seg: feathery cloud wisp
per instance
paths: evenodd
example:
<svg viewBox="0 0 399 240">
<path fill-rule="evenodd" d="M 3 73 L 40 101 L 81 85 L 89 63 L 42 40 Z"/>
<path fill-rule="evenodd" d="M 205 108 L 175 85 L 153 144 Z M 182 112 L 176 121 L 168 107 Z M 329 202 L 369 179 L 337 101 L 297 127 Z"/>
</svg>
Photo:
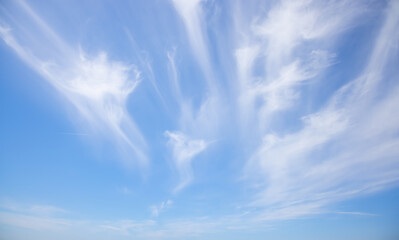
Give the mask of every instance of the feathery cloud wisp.
<svg viewBox="0 0 399 240">
<path fill-rule="evenodd" d="M 386 123 L 385 118 L 395 122 L 399 120 L 390 113 L 399 111 L 397 103 L 399 90 L 398 85 L 387 91 L 384 97 L 377 97 L 376 91 L 381 91 L 380 83 L 384 75 L 385 63 L 391 62 L 396 53 L 390 50 L 398 40 L 398 36 L 392 37 L 391 33 L 399 31 L 399 4 L 393 3 L 387 15 L 385 23 L 375 44 L 374 49 L 368 64 L 360 77 L 344 86 L 333 95 L 327 106 L 320 110 L 303 118 L 304 126 L 300 131 L 283 136 L 272 134 L 267 135 L 257 152 L 253 156 L 248 166 L 256 167 L 251 170 L 258 169 L 264 186 L 259 192 L 252 204 L 256 206 L 264 206 L 264 212 L 260 218 L 264 220 L 286 219 L 324 212 L 328 204 L 386 188 L 399 180 L 399 163 L 396 157 L 399 153 L 399 142 L 395 136 L 399 129 L 398 125 Z"/>
<path fill-rule="evenodd" d="M 142 1 L 112 4 L 98 1 L 95 8 L 75 8 L 88 2 L 56 2 L 54 6 L 32 2 L 31 6 L 22 0 L 0 2 L 0 35 L 7 49 L 11 49 L 31 68 L 44 78 L 74 110 L 74 119 L 85 128 L 77 133 L 55 131 L 61 134 L 91 137 L 100 135 L 114 143 L 125 155 L 125 163 L 147 165 L 149 156 L 156 160 L 155 169 L 144 182 L 108 168 L 101 168 L 101 172 L 94 172 L 94 168 L 81 169 L 81 178 L 68 179 L 75 193 L 91 187 L 96 194 L 120 194 L 99 199 L 97 203 L 79 202 L 76 208 L 91 212 L 84 205 L 95 210 L 106 208 L 99 219 L 86 221 L 86 225 L 69 216 L 74 215 L 54 206 L 36 205 L 24 207 L 12 206 L 0 211 L 1 224 L 42 231 L 43 235 L 50 230 L 67 235 L 81 227 L 85 235 L 117 238 L 160 239 L 199 237 L 206 238 L 206 233 L 226 234 L 237 228 L 244 233 L 264 228 L 278 220 L 294 219 L 317 214 L 365 215 L 371 209 L 334 209 L 336 203 L 386 189 L 399 184 L 399 114 L 399 87 L 398 80 L 399 4 L 394 1 L 315 1 L 311 0 L 241 1 L 174 0 L 163 2 Z M 93 55 L 73 45 L 75 38 L 84 45 L 106 50 Z M 169 155 L 175 171 L 170 175 L 163 158 Z M 4 164 L 10 171 L 9 176 L 16 172 L 12 156 Z M 205 156 L 199 154 L 209 150 L 213 138 L 222 142 Z M 182 191 L 204 174 L 204 178 L 196 181 L 195 191 Z M 26 76 L 13 73 L 18 67 L 2 70 L 11 76 Z M 84 21 L 93 21 L 96 26 L 77 27 Z M 3 142 L 8 146 L 11 134 L 6 132 Z M 80 184 L 86 178 L 93 179 L 93 185 Z M 54 182 L 38 184 L 32 181 L 31 185 L 40 188 Z M 71 26 L 66 26 L 63 13 L 71 20 Z M 54 193 L 49 201 L 53 202 L 62 197 Z M 61 15 L 56 9 L 61 5 L 67 7 Z M 129 106 L 129 98 L 134 91 L 134 105 Z M 116 201 L 118 211 L 109 206 L 110 201 Z M 168 176 L 177 181 L 171 188 Z M 80 30 L 91 37 L 81 39 Z M 5 102 L 6 111 L 15 106 Z M 140 124 L 141 132 L 133 120 L 133 116 Z M 67 164 L 65 171 L 77 166 Z M 166 195 L 173 194 L 174 204 Z M 41 122 L 34 127 L 47 127 Z M 146 10 L 134 15 L 136 9 Z M 48 25 L 58 26 L 57 32 Z M 7 88 L 10 82 L 1 81 Z M 164 152 L 166 141 L 169 151 Z M 36 162 L 45 164 L 40 157 Z M 29 105 L 20 108 L 28 111 Z M 156 204 L 149 206 L 148 200 Z"/>
<path fill-rule="evenodd" d="M 173 159 L 179 174 L 180 178 L 180 182 L 174 190 L 176 193 L 182 189 L 192 181 L 193 175 L 192 170 L 191 163 L 194 157 L 207 148 L 207 143 L 203 140 L 192 140 L 182 133 L 178 132 L 172 132 L 166 131 L 165 134 L 169 139 L 168 142 L 172 149 L 173 155 Z"/>
<path fill-rule="evenodd" d="M 151 213 L 153 217 L 158 217 L 161 212 L 164 211 L 172 206 L 173 202 L 172 200 L 162 201 L 159 205 L 154 205 L 150 206 Z"/>
<path fill-rule="evenodd" d="M 126 103 L 129 94 L 133 92 L 140 80 L 140 73 L 135 66 L 115 61 L 110 61 L 104 51 L 96 57 L 87 57 L 81 50 L 70 47 L 30 8 L 28 4 L 22 1 L 17 1 L 21 9 L 33 20 L 32 24 L 39 29 L 41 35 L 30 34 L 37 37 L 35 42 L 40 41 L 39 47 L 35 45 L 35 52 L 30 47 L 30 42 L 22 38 L 18 39 L 13 34 L 14 30 L 4 25 L 0 26 L 0 35 L 4 42 L 15 51 L 17 55 L 68 99 L 76 108 L 81 118 L 87 123 L 85 127 L 115 140 L 118 146 L 134 155 L 134 161 L 129 157 L 124 158 L 126 164 L 137 162 L 144 166 L 148 163 L 146 155 L 146 143 L 138 128 L 127 112 Z M 48 48 L 54 50 L 47 54 L 36 55 L 37 48 L 42 49 Z"/>
</svg>

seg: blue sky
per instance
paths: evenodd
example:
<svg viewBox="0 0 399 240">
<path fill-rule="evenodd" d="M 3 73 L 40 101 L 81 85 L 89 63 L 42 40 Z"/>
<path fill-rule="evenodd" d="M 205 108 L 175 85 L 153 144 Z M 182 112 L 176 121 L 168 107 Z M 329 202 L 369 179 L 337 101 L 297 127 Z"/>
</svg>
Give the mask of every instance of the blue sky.
<svg viewBox="0 0 399 240">
<path fill-rule="evenodd" d="M 5 0 L 0 3 L 0 239 L 135 239 L 350 239 L 375 240 L 399 238 L 399 81 L 399 1 L 359 1 L 263 1 L 171 0 L 131 1 L 48 1 Z"/>
</svg>

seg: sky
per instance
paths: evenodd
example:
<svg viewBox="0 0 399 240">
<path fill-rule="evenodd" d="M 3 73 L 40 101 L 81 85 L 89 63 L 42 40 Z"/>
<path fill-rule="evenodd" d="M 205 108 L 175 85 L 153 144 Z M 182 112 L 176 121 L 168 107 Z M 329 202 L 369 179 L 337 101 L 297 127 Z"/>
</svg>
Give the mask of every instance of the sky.
<svg viewBox="0 0 399 240">
<path fill-rule="evenodd" d="M 146 1 L 42 0 L 1 0 L 0 8 L 0 239 L 14 240 L 87 239 L 139 240 L 156 239 L 306 240 L 331 239 L 392 240 L 399 239 L 399 41 L 399 0 L 369 0 L 258 0 L 150 0 Z"/>
</svg>

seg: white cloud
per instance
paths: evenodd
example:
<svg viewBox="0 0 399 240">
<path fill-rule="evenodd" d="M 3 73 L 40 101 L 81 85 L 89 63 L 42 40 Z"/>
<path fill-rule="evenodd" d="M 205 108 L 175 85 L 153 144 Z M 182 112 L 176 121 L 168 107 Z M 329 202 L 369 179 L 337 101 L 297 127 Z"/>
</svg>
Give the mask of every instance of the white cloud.
<svg viewBox="0 0 399 240">
<path fill-rule="evenodd" d="M 156 225 L 156 221 L 151 220 L 139 221 L 135 221 L 127 219 L 123 220 L 122 220 L 111 222 L 106 222 L 103 224 L 99 225 L 99 229 L 100 228 L 107 231 L 116 232 L 125 235 L 130 236 L 132 232 L 139 233 L 146 232 L 150 229 L 155 225 Z"/>
<path fill-rule="evenodd" d="M 172 206 L 173 202 L 172 200 L 162 201 L 159 205 L 154 205 L 150 206 L 151 213 L 153 217 L 158 217 L 160 213 L 164 211 Z"/>
<path fill-rule="evenodd" d="M 327 106 L 320 110 L 303 118 L 303 127 L 300 131 L 282 136 L 275 134 L 268 134 L 248 165 L 249 173 L 258 172 L 258 180 L 263 181 L 259 186 L 259 191 L 252 204 L 254 206 L 260 206 L 264 209 L 259 219 L 266 220 L 287 219 L 326 212 L 326 207 L 336 202 L 389 188 L 399 181 L 399 163 L 397 159 L 399 146 L 399 141 L 396 135 L 399 130 L 397 123 L 399 119 L 391 113 L 399 111 L 399 86 L 395 85 L 390 89 L 383 90 L 381 86 L 386 66 L 393 60 L 397 53 L 393 48 L 395 43 L 399 40 L 397 36 L 393 37 L 390 33 L 399 31 L 399 4 L 392 2 L 392 8 L 388 11 L 385 23 L 377 39 L 368 64 L 360 77 L 344 86 L 333 95 Z M 384 96 L 378 96 L 376 91 L 384 91 Z M 397 69 L 394 74 L 398 76 Z"/>
<path fill-rule="evenodd" d="M 123 187 L 121 187 L 117 189 L 119 192 L 125 195 L 131 195 L 133 193 L 131 189 L 125 186 Z"/>
<path fill-rule="evenodd" d="M 209 147 L 211 139 L 219 138 L 225 129 L 231 130 L 232 144 L 241 143 L 240 156 L 251 153 L 244 172 L 255 192 L 244 205 L 245 214 L 232 216 L 172 219 L 162 222 L 151 220 L 121 220 L 90 223 L 104 230 L 142 238 L 192 237 L 222 229 L 254 228 L 268 221 L 298 218 L 314 214 L 331 213 L 330 206 L 336 202 L 389 188 L 399 182 L 399 142 L 397 138 L 399 115 L 392 114 L 399 111 L 399 87 L 395 81 L 384 81 L 389 78 L 396 79 L 399 71 L 386 67 L 395 63 L 399 36 L 391 33 L 399 32 L 399 3 L 392 2 L 383 26 L 367 65 L 360 76 L 333 93 L 327 104 L 314 110 L 299 106 L 308 96 L 304 96 L 304 87 L 322 80 L 326 69 L 338 62 L 335 48 L 341 34 L 354 25 L 354 20 L 364 12 L 362 1 L 286 1 L 276 2 L 265 17 L 263 6 L 254 8 L 257 12 L 245 12 L 248 8 L 242 8 L 242 15 L 251 15 L 247 21 L 234 15 L 236 36 L 211 35 L 227 45 L 228 53 L 218 50 L 222 57 L 209 51 L 207 31 L 204 0 L 174 0 L 173 4 L 183 21 L 191 48 L 207 81 L 202 100 L 194 103 L 179 80 L 179 67 L 175 60 L 177 51 L 167 52 L 172 93 L 180 112 L 170 121 L 178 130 L 165 132 L 179 180 L 173 192 L 179 192 L 190 184 L 194 178 L 192 163 L 197 156 Z M 56 88 L 77 110 L 77 117 L 88 124 L 81 135 L 92 136 L 91 131 L 103 134 L 143 165 L 147 164 L 147 143 L 127 111 L 127 100 L 143 78 L 147 77 L 160 98 L 165 102 L 156 82 L 149 56 L 135 54 L 140 70 L 134 65 L 112 60 L 104 52 L 94 56 L 88 55 L 64 42 L 26 3 L 20 2 L 21 8 L 39 31 L 27 30 L 35 41 L 25 40 L 17 24 L 12 28 L 0 24 L 0 35 L 6 44 L 14 50 L 18 56 Z M 53 206 L 29 206 L 21 210 L 11 209 L 0 213 L 2 223 L 34 229 L 58 229 L 73 225 L 72 221 L 53 216 L 66 212 Z M 171 199 L 149 207 L 154 218 L 173 206 Z M 225 83 L 213 76 L 223 66 L 229 66 L 223 71 L 229 73 Z M 244 137 L 238 135 L 234 116 L 228 115 L 236 110 Z M 280 131 L 273 124 L 274 118 L 281 119 L 287 129 Z M 134 51 L 140 51 L 127 27 L 126 32 Z M 119 188 L 120 193 L 131 194 L 130 188 Z M 363 215 L 357 212 L 337 212 L 342 214 Z M 230 62 L 213 64 L 228 58 Z M 247 0 L 241 3 L 251 5 Z M 29 225 L 33 221 L 38 224 Z"/>
<path fill-rule="evenodd" d="M 203 5 L 205 1 L 201 0 L 191 0 L 187 1 L 177 0 L 173 0 L 173 5 L 180 16 L 185 27 L 191 49 L 204 75 L 206 82 L 205 94 L 203 95 L 201 103 L 197 106 L 193 104 L 192 99 L 185 97 L 185 92 L 180 88 L 178 73 L 178 67 L 175 62 L 176 49 L 172 52 L 167 53 L 172 82 L 172 88 L 177 101 L 180 106 L 180 114 L 179 123 L 180 131 L 199 138 L 214 138 L 220 129 L 223 116 L 226 110 L 223 106 L 222 93 L 218 88 L 217 80 L 214 73 L 215 70 L 209 54 L 208 39 L 206 32 L 207 22 L 204 18 Z"/>
<path fill-rule="evenodd" d="M 204 99 L 197 108 L 193 106 L 192 99 L 185 97 L 183 92 L 180 86 L 177 66 L 175 62 L 175 57 L 176 51 L 167 53 L 170 75 L 171 75 L 170 82 L 174 97 L 179 107 L 179 117 L 176 119 L 179 125 L 180 131 L 196 138 L 214 138 L 218 134 L 221 122 L 225 113 L 225 108 L 223 108 L 219 94 L 217 91 L 212 91 L 204 96 Z"/>
<path fill-rule="evenodd" d="M 250 226 L 255 229 L 260 227 L 259 223 L 249 220 L 245 221 L 242 215 L 234 215 L 230 216 L 225 216 L 218 218 L 214 218 L 206 216 L 193 218 L 175 219 L 171 219 L 166 222 L 150 220 L 137 221 L 129 220 L 125 220 L 110 222 L 108 224 L 102 225 L 100 227 L 110 232 L 116 232 L 128 236 L 133 236 L 137 239 L 182 239 L 204 237 L 204 235 L 218 233 L 228 230 L 230 232 L 247 228 Z M 260 228 L 265 230 L 265 224 Z"/>
<path fill-rule="evenodd" d="M 344 212 L 340 211 L 342 212 L 337 212 L 337 214 L 349 215 L 362 216 L 378 216 L 378 215 L 370 213 L 360 212 Z"/>
<path fill-rule="evenodd" d="M 154 73 L 149 56 L 148 52 L 144 51 L 138 47 L 138 46 L 134 38 L 129 29 L 125 28 L 125 31 L 128 38 L 132 47 L 133 52 L 135 61 L 137 62 L 139 66 L 142 70 L 145 75 L 145 78 L 149 80 L 155 91 L 158 96 L 164 105 L 166 105 L 165 99 L 164 98 L 160 90 L 156 81 Z"/>
<path fill-rule="evenodd" d="M 212 82 L 214 79 L 211 67 L 207 44 L 207 40 L 204 27 L 206 26 L 203 17 L 202 7 L 201 4 L 204 0 L 173 0 L 173 3 L 177 11 L 181 16 L 186 29 L 191 46 L 192 50 L 200 65 L 205 74 L 207 81 L 208 85 L 212 87 L 214 85 Z"/>
<path fill-rule="evenodd" d="M 61 208 L 49 205 L 25 205 L 17 203 L 10 201 L 3 201 L 0 205 L 0 223 L 2 224 L 15 226 L 29 229 L 40 230 L 51 230 L 53 231 L 62 230 L 67 228 L 73 223 L 69 220 L 56 215 L 62 215 L 69 212 Z"/>
<path fill-rule="evenodd" d="M 250 220 L 243 222 L 242 217 L 246 215 L 239 215 L 224 216 L 219 218 L 213 218 L 205 216 L 201 217 L 168 219 L 168 221 L 162 221 L 146 219 L 138 220 L 127 219 L 113 220 L 105 220 L 93 219 L 79 220 L 73 217 L 73 212 L 65 211 L 59 212 L 59 207 L 41 205 L 42 208 L 46 208 L 57 209 L 57 213 L 72 215 L 68 217 L 58 217 L 39 214 L 32 214 L 30 210 L 38 205 L 22 205 L 11 202 L 7 202 L 7 204 L 2 203 L 0 214 L 0 224 L 3 224 L 15 227 L 20 228 L 18 232 L 14 232 L 12 236 L 24 236 L 28 231 L 20 231 L 23 229 L 34 230 L 30 233 L 46 232 L 47 234 L 41 236 L 51 236 L 50 232 L 62 236 L 62 239 L 77 235 L 84 236 L 88 239 L 124 238 L 147 239 L 163 239 L 178 238 L 197 237 L 205 234 L 216 233 L 226 229 L 232 231 L 248 227 L 247 225 L 255 226 L 257 223 Z M 153 218 L 173 205 L 173 200 L 168 200 L 150 208 L 153 212 Z"/>
<path fill-rule="evenodd" d="M 63 209 L 54 206 L 48 205 L 24 205 L 9 201 L 2 201 L 0 205 L 0 208 L 17 213 L 25 213 L 37 216 L 52 216 L 54 215 L 67 213 L 67 211 Z"/>
<path fill-rule="evenodd" d="M 85 128 L 102 134 L 118 143 L 117 146 L 128 153 L 124 158 L 126 164 L 139 163 L 144 167 L 148 162 L 146 155 L 146 143 L 138 128 L 127 112 L 126 103 L 128 96 L 135 89 L 141 78 L 140 73 L 134 65 L 130 65 L 120 62 L 109 60 L 105 52 L 101 52 L 97 57 L 89 57 L 79 49 L 74 49 L 66 44 L 24 1 L 17 1 L 24 13 L 32 19 L 32 31 L 27 33 L 36 37 L 34 43 L 41 42 L 35 45 L 24 39 L 24 32 L 19 30 L 17 24 L 14 30 L 4 25 L 0 26 L 0 35 L 7 45 L 12 48 L 19 57 L 52 85 L 77 108 L 78 114 L 74 116 L 75 120 L 81 119 L 86 123 Z M 34 27 L 39 29 L 38 33 L 34 32 Z M 21 37 L 17 40 L 14 33 Z M 47 48 L 53 50 L 47 52 Z"/>
<path fill-rule="evenodd" d="M 175 61 L 175 57 L 176 51 L 172 52 L 168 52 L 167 55 L 169 63 L 170 79 L 171 88 L 173 89 L 174 96 L 180 111 L 180 116 L 178 120 L 179 127 L 179 131 L 172 132 L 166 131 L 165 134 L 168 138 L 168 143 L 172 150 L 172 157 L 180 178 L 180 183 L 174 190 L 174 192 L 178 192 L 189 184 L 193 178 L 191 163 L 195 156 L 206 149 L 209 143 L 204 140 L 205 139 L 214 138 L 218 133 L 218 127 L 223 115 L 219 98 L 216 92 L 213 92 L 209 94 L 197 109 L 194 108 L 192 102 L 188 99 L 184 97 L 182 90 L 180 86 L 177 68 Z"/>
<path fill-rule="evenodd" d="M 249 21 L 239 17 L 247 13 L 236 14 L 236 24 L 238 35 L 237 48 L 235 52 L 237 71 L 237 76 L 239 116 L 244 131 L 265 133 L 270 130 L 273 119 L 278 112 L 285 111 L 295 106 L 295 101 L 301 98 L 301 87 L 311 79 L 319 76 L 326 68 L 335 63 L 335 54 L 330 51 L 338 34 L 354 25 L 353 22 L 364 10 L 361 4 L 346 1 L 338 2 L 294 1 L 282 1 L 276 3 L 269 11 L 266 18 L 262 17 L 253 18 Z M 257 126 L 256 130 L 250 130 L 252 126 Z"/>
<path fill-rule="evenodd" d="M 172 132 L 166 131 L 165 134 L 169 139 L 168 142 L 172 149 L 174 162 L 179 174 L 180 179 L 180 183 L 178 185 L 174 190 L 176 193 L 182 189 L 192 181 L 193 177 L 191 163 L 194 157 L 206 149 L 208 144 L 203 140 L 191 139 L 182 133 L 178 132 Z"/>
<path fill-rule="evenodd" d="M 126 101 L 128 96 L 135 88 L 140 80 L 140 73 L 132 66 L 128 66 L 119 62 L 110 62 L 105 54 L 101 53 L 98 57 L 88 60 L 83 56 L 74 68 L 62 70 L 57 70 L 52 78 L 57 80 L 60 89 L 76 107 L 89 124 L 95 130 L 100 130 L 115 137 L 120 140 L 122 144 L 126 144 L 135 153 L 136 159 L 144 165 L 148 162 L 143 151 L 146 148 L 145 141 L 137 127 L 128 114 L 126 108 Z M 62 79 L 63 74 L 72 75 L 71 77 L 66 76 Z"/>
<path fill-rule="evenodd" d="M 16 213 L 0 212 L 0 223 L 2 224 L 15 226 L 29 229 L 40 230 L 53 230 L 51 231 L 61 230 L 65 229 L 71 225 L 70 221 L 64 219 L 47 217 L 40 217 L 32 216 L 21 214 Z"/>
<path fill-rule="evenodd" d="M 184 99 L 181 90 L 178 75 L 178 73 L 176 65 L 175 60 L 176 49 L 173 50 L 175 51 L 167 52 L 167 56 L 169 63 L 169 68 L 171 76 L 170 78 L 173 91 L 175 97 L 177 102 L 181 105 L 184 104 Z"/>
</svg>

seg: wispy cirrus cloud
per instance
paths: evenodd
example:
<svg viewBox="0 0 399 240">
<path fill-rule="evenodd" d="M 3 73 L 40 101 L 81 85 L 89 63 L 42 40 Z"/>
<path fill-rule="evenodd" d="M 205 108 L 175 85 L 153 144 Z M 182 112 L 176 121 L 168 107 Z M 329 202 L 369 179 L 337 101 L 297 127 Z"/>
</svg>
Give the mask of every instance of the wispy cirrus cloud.
<svg viewBox="0 0 399 240">
<path fill-rule="evenodd" d="M 192 181 L 193 177 L 191 163 L 194 157 L 206 149 L 208 144 L 203 140 L 191 139 L 182 133 L 178 132 L 172 132 L 166 131 L 165 134 L 169 139 L 167 143 L 171 146 L 173 157 L 174 162 L 179 174 L 180 182 L 174 190 L 176 193 L 182 189 L 186 186 Z"/>
<path fill-rule="evenodd" d="M 173 203 L 173 201 L 171 200 L 166 200 L 168 201 L 164 201 L 157 205 L 154 205 L 150 206 L 151 213 L 153 217 L 158 217 L 161 212 L 171 207 Z"/>
<path fill-rule="evenodd" d="M 170 83 L 174 98 L 178 106 L 178 117 L 176 117 L 177 124 L 179 128 L 179 131 L 196 138 L 214 138 L 218 135 L 220 126 L 225 113 L 218 91 L 205 92 L 203 99 L 198 106 L 194 106 L 192 99 L 185 94 L 180 85 L 180 81 L 185 81 L 179 76 L 178 66 L 175 61 L 176 50 L 172 52 L 167 52 L 168 63 L 170 74 Z"/>
<path fill-rule="evenodd" d="M 149 163 L 145 153 L 147 148 L 145 139 L 128 113 L 126 107 L 127 98 L 135 89 L 141 79 L 141 73 L 134 65 L 116 61 L 109 60 L 105 52 L 101 52 L 96 57 L 88 56 L 79 48 L 74 48 L 70 46 L 58 36 L 44 20 L 40 18 L 28 4 L 22 0 L 15 2 L 16 9 L 27 15 L 30 20 L 22 20 L 16 23 L 12 28 L 4 23 L 0 26 L 0 34 L 5 43 L 27 64 L 58 90 L 77 110 L 80 122 L 84 122 L 85 128 L 103 135 L 117 143 L 116 145 L 123 152 L 130 152 L 123 157 L 126 164 L 130 165 L 135 162 L 144 166 Z M 30 24 L 31 28 L 20 29 L 19 25 Z M 133 153 L 134 162 L 131 157 L 125 157 Z"/>
<path fill-rule="evenodd" d="M 207 216 L 179 219 L 175 219 L 165 222 L 152 220 L 136 221 L 127 219 L 111 222 L 107 222 L 109 223 L 99 226 L 110 233 L 117 233 L 113 236 L 123 235 L 128 236 L 134 236 L 138 239 L 169 239 L 171 238 L 176 239 L 195 238 L 215 235 L 226 230 L 232 233 L 248 228 L 260 230 L 268 227 L 266 226 L 245 218 L 244 215 L 230 215 L 217 218 Z"/>
<path fill-rule="evenodd" d="M 0 223 L 6 225 L 16 227 L 20 230 L 34 234 L 43 231 L 50 232 L 62 237 L 67 236 L 73 236 L 83 234 L 89 239 L 102 239 L 104 236 L 113 238 L 124 239 L 129 239 L 133 237 L 136 239 L 168 239 L 172 238 L 183 239 L 189 237 L 198 237 L 206 235 L 218 233 L 226 229 L 233 231 L 248 228 L 250 225 L 252 229 L 262 227 L 256 222 L 244 217 L 248 214 L 231 215 L 220 217 L 212 217 L 208 216 L 177 218 L 166 221 L 159 219 L 143 219 L 139 220 L 129 219 L 120 219 L 116 220 L 106 219 L 83 219 L 76 218 L 76 215 L 81 215 L 81 213 L 76 214 L 72 211 L 68 211 L 58 207 L 47 205 L 23 205 L 12 202 L 8 202 L 0 205 Z M 157 217 L 161 212 L 171 207 L 173 203 L 170 199 L 154 206 L 152 210 L 157 212 L 152 217 Z M 49 209 L 58 209 L 48 216 L 48 211 L 42 212 L 32 212 L 29 210 L 38 207 Z"/>
<path fill-rule="evenodd" d="M 10 211 L 18 213 L 26 213 L 38 216 L 54 216 L 54 215 L 67 213 L 67 211 L 61 208 L 55 206 L 49 205 L 26 205 L 20 204 L 10 201 L 5 201 L 3 200 L 0 204 L 0 208 Z"/>
<path fill-rule="evenodd" d="M 121 28 L 127 45 L 133 49 L 132 57 L 137 65 L 114 60 L 104 52 L 92 55 L 66 42 L 24 1 L 10 2 L 17 7 L 8 9 L 1 8 L 0 36 L 9 47 L 27 64 L 59 91 L 76 110 L 77 119 L 86 123 L 83 133 L 88 136 L 98 133 L 113 142 L 126 154 L 125 163 L 130 164 L 138 162 L 145 167 L 148 163 L 148 146 L 154 147 L 153 157 L 159 159 L 160 172 L 154 171 L 154 178 L 143 184 L 144 191 L 135 181 L 134 194 L 126 187 L 116 189 L 128 199 L 139 198 L 123 206 L 129 208 L 144 208 L 144 216 L 150 210 L 153 218 L 147 219 L 138 212 L 103 217 L 110 220 L 90 220 L 84 225 L 94 231 L 122 238 L 159 239 L 202 237 L 207 234 L 244 229 L 248 231 L 266 228 L 275 221 L 301 218 L 312 215 L 336 213 L 369 216 L 355 210 L 335 211 L 334 203 L 391 188 L 399 183 L 399 140 L 398 111 L 399 93 L 397 63 L 399 32 L 399 4 L 392 0 L 379 14 L 386 17 L 377 36 L 360 42 L 363 53 L 340 48 L 347 39 L 349 31 L 368 18 L 369 6 L 374 1 L 321 1 L 303 0 L 225 2 L 194 0 L 174 0 L 167 2 L 182 24 L 186 38 L 178 39 L 175 21 L 165 23 L 164 34 L 151 31 L 151 43 L 162 39 L 162 47 L 141 51 L 126 23 L 132 21 L 118 14 L 119 21 L 125 21 Z M 3 210 L 0 217 L 3 224 L 41 230 L 74 230 L 80 226 L 79 221 L 59 216 L 66 213 L 56 207 L 39 205 Z M 158 196 L 170 190 L 164 168 L 162 145 L 166 142 L 176 171 L 172 193 L 179 193 L 193 183 L 196 170 L 193 163 L 207 150 L 214 139 L 222 139 L 223 144 L 206 157 L 215 157 L 215 161 L 207 161 L 210 178 L 200 182 L 201 203 L 195 202 L 197 196 L 186 194 L 175 194 L 173 200 L 154 200 L 155 204 L 148 207 L 148 201 L 139 202 L 140 193 Z M 145 139 L 131 116 L 127 104 L 130 95 L 140 87 L 141 79 L 148 79 L 152 90 L 141 94 L 155 94 L 154 98 L 141 98 L 140 105 L 158 119 L 144 118 L 146 130 L 151 129 Z M 345 57 L 358 54 L 363 57 L 356 60 L 357 69 L 352 69 L 351 63 L 339 64 Z M 167 116 L 148 99 L 161 101 L 173 114 Z M 192 53 L 184 56 L 192 59 L 180 59 L 187 44 Z M 27 17 L 10 17 L 15 9 Z M 164 56 L 152 66 L 151 59 L 158 55 Z M 379 20 L 373 20 L 373 30 L 378 28 Z M 129 183 L 112 186 L 133 186 Z M 167 68 L 169 79 L 163 77 Z M 176 103 L 176 107 L 169 107 L 168 103 Z M 175 44 L 187 41 L 182 47 Z M 214 52 L 220 43 L 225 45 Z"/>
<path fill-rule="evenodd" d="M 14 226 L 24 228 L 36 230 L 53 231 L 62 230 L 68 228 L 72 223 L 71 221 L 64 219 L 49 217 L 40 217 L 20 214 L 16 213 L 0 212 L 0 223 L 2 224 Z"/>
<path fill-rule="evenodd" d="M 336 54 L 331 52 L 338 35 L 354 25 L 354 21 L 364 12 L 364 7 L 360 4 L 346 1 L 336 2 L 290 1 L 281 1 L 274 4 L 268 12 L 266 17 L 248 18 L 239 17 L 247 14 L 243 11 L 236 14 L 237 41 L 238 47 L 235 52 L 237 72 L 238 105 L 241 124 L 246 129 L 255 124 L 263 132 L 267 131 L 278 112 L 285 111 L 294 106 L 295 102 L 301 98 L 301 87 L 310 80 L 318 76 L 327 68 L 336 62 Z"/>
<path fill-rule="evenodd" d="M 10 201 L 3 201 L 0 205 L 0 223 L 7 225 L 36 230 L 50 230 L 54 231 L 67 229 L 68 227 L 72 225 L 72 221 L 65 218 L 59 217 L 59 215 L 65 215 L 68 211 L 58 207 L 50 205 L 25 205 L 17 203 Z"/>
<path fill-rule="evenodd" d="M 209 51 L 207 44 L 206 26 L 205 21 L 203 14 L 203 10 L 201 4 L 206 1 L 200 0 L 173 0 L 173 3 L 177 11 L 181 17 L 183 21 L 188 37 L 191 48 L 205 75 L 207 82 L 210 87 L 213 87 L 213 82 L 214 78 L 210 62 Z"/>
<path fill-rule="evenodd" d="M 167 52 L 169 70 L 170 72 L 170 83 L 172 91 L 179 108 L 178 131 L 167 131 L 163 134 L 168 137 L 168 143 L 172 150 L 172 155 L 175 166 L 178 171 L 180 179 L 180 183 L 174 190 L 174 192 L 178 192 L 191 182 L 193 178 L 191 163 L 192 159 L 198 154 L 206 149 L 208 145 L 208 141 L 205 139 L 213 139 L 217 135 L 219 123 L 221 122 L 219 118 L 223 115 L 223 111 L 220 108 L 221 106 L 216 92 L 211 93 L 201 103 L 198 109 L 194 107 L 191 100 L 185 96 L 180 86 L 178 70 L 175 61 L 175 56 L 176 52 Z"/>
<path fill-rule="evenodd" d="M 390 113 L 398 111 L 398 86 L 396 85 L 389 89 L 382 90 L 382 81 L 388 77 L 385 73 L 389 65 L 397 55 L 394 47 L 399 38 L 390 34 L 399 30 L 399 17 L 398 12 L 399 4 L 391 2 L 391 8 L 388 12 L 384 24 L 376 41 L 367 66 L 359 77 L 340 88 L 331 98 L 327 105 L 320 110 L 302 118 L 303 128 L 295 133 L 280 136 L 276 134 L 268 134 L 248 165 L 250 169 L 257 171 L 263 184 L 251 205 L 265 207 L 260 217 L 264 220 L 286 219 L 295 218 L 311 214 L 325 213 L 327 206 L 336 202 L 388 188 L 399 181 L 398 163 L 397 159 L 399 144 L 396 134 L 399 130 L 397 124 L 389 124 L 383 119 L 390 119 L 395 123 L 397 118 Z M 385 91 L 384 97 L 378 97 L 377 91 Z M 399 73 L 395 70 L 394 76 Z"/>
</svg>

